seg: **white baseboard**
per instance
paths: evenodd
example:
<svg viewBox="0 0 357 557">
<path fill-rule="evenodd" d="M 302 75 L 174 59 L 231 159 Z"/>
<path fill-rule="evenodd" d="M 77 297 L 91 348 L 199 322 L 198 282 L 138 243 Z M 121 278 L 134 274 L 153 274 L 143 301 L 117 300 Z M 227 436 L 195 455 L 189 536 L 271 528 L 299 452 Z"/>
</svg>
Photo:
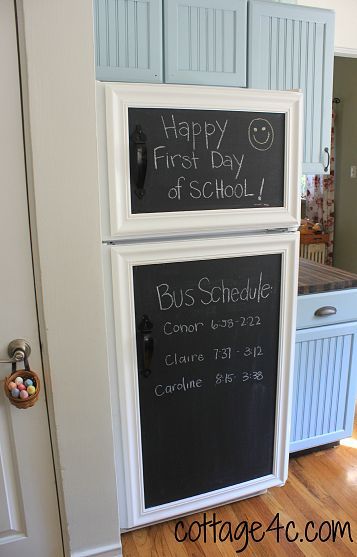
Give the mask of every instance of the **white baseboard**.
<svg viewBox="0 0 357 557">
<path fill-rule="evenodd" d="M 357 49 L 347 48 L 341 47 L 337 47 L 336 45 L 334 53 L 336 55 L 334 56 L 345 57 L 356 58 L 357 56 Z"/>
<path fill-rule="evenodd" d="M 89 548 L 85 550 L 78 551 L 71 553 L 71 557 L 122 557 L 122 549 L 121 545 L 115 545 L 104 546 L 93 548 Z"/>
</svg>

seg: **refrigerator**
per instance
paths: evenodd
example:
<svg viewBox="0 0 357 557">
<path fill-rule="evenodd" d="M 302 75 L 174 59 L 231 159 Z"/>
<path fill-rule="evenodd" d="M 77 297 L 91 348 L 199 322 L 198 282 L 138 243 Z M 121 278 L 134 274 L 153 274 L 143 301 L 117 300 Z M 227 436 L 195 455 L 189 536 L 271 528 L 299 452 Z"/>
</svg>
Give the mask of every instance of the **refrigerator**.
<svg viewBox="0 0 357 557">
<path fill-rule="evenodd" d="M 296 91 L 281 92 L 231 88 L 123 83 L 97 83 L 98 144 L 101 193 L 103 267 L 105 290 L 113 439 L 115 443 L 117 484 L 122 530 L 134 528 L 257 495 L 272 487 L 283 485 L 287 478 L 297 286 L 299 233 L 302 94 Z"/>
</svg>

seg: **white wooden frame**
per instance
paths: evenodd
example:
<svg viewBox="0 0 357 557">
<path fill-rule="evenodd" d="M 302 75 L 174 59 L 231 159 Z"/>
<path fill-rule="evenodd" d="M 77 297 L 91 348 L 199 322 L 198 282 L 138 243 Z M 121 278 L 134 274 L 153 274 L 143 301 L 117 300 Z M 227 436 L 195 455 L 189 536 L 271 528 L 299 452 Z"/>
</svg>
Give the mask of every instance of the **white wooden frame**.
<svg viewBox="0 0 357 557">
<path fill-rule="evenodd" d="M 100 172 L 101 178 L 102 199 L 105 205 L 103 212 L 110 212 L 110 224 L 106 224 L 104 216 L 104 237 L 113 239 L 122 238 L 171 235 L 194 232 L 212 232 L 214 226 L 215 231 L 236 230 L 234 231 L 295 227 L 299 225 L 300 209 L 299 191 L 302 126 L 302 93 L 295 91 L 286 92 L 217 87 L 206 88 L 180 85 L 124 84 L 108 84 L 98 84 L 97 107 L 103 118 L 103 102 L 106 107 L 106 123 L 107 157 L 102 152 L 101 165 L 107 166 L 107 172 L 102 168 Z M 208 109 L 285 113 L 285 152 L 284 203 L 282 207 L 186 211 L 138 214 L 131 214 L 129 153 L 128 112 L 129 107 Z M 100 92 L 101 87 L 105 87 L 105 102 Z M 98 122 L 99 133 L 104 127 L 103 122 Z M 104 190 L 109 187 L 109 200 Z"/>
<path fill-rule="evenodd" d="M 286 481 L 288 468 L 290 411 L 292 383 L 291 379 L 295 328 L 295 312 L 297 284 L 298 233 L 278 233 L 271 234 L 218 239 L 167 241 L 106 247 L 111 253 L 114 309 L 116 356 L 116 369 L 111 370 L 112 384 L 117 384 L 120 421 L 120 430 L 117 434 L 122 440 L 117 456 L 117 469 L 119 473 L 121 520 L 121 528 L 130 528 L 158 521 L 257 494 L 268 488 L 282 484 Z M 273 474 L 212 492 L 147 509 L 144 502 L 138 386 L 138 376 L 136 346 L 136 334 L 133 287 L 133 266 L 171 262 L 246 256 L 274 253 L 282 253 L 280 323 L 275 438 Z"/>
</svg>

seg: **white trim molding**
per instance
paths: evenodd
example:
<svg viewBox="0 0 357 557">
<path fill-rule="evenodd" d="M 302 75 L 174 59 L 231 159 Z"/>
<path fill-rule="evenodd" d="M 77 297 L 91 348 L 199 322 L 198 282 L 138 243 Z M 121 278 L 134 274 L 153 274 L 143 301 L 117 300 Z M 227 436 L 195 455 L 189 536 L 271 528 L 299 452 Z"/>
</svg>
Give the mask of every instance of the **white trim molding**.
<svg viewBox="0 0 357 557">
<path fill-rule="evenodd" d="M 352 48 L 340 47 L 335 47 L 335 49 L 334 53 L 336 57 L 342 57 L 357 58 L 357 49 Z"/>
<path fill-rule="evenodd" d="M 121 545 L 112 545 L 108 546 L 104 546 L 93 548 L 72 553 L 71 557 L 122 557 L 122 549 Z"/>
<path fill-rule="evenodd" d="M 117 384 L 118 415 L 120 419 L 120 425 L 113 424 L 113 428 L 120 431 L 116 435 L 122 439 L 117 456 L 120 462 L 117 466 L 122 528 L 127 529 L 160 521 L 254 495 L 258 492 L 286 482 L 288 467 L 291 382 L 295 328 L 295 312 L 297 287 L 298 233 L 277 233 L 199 240 L 175 240 L 104 247 L 111 252 L 114 316 L 114 323 L 108 323 L 108 329 L 115 327 L 116 369 L 111 370 L 112 384 Z M 279 349 L 278 353 L 274 457 L 272 474 L 199 495 L 149 508 L 145 506 L 141 442 L 140 411 L 137 354 L 133 270 L 135 266 L 191 261 L 217 259 L 270 254 L 282 254 L 280 304 Z"/>
<path fill-rule="evenodd" d="M 99 143 L 106 143 L 107 154 L 99 144 L 102 199 L 102 214 L 110 213 L 110 223 L 103 222 L 103 235 L 105 239 L 141 238 L 148 237 L 210 232 L 215 231 L 238 231 L 257 230 L 299 226 L 300 203 L 296 193 L 301 173 L 302 93 L 295 91 L 267 91 L 248 89 L 221 87 L 204 87 L 163 84 L 159 85 L 147 84 L 103 84 L 97 83 L 97 94 Z M 285 114 L 284 200 L 282 206 L 274 207 L 258 207 L 239 209 L 224 209 L 143 213 L 133 213 L 131 208 L 129 147 L 129 108 L 162 108 L 204 110 L 281 113 Z M 109 199 L 106 192 L 109 185 Z M 105 88 L 105 97 L 101 91 Z"/>
</svg>

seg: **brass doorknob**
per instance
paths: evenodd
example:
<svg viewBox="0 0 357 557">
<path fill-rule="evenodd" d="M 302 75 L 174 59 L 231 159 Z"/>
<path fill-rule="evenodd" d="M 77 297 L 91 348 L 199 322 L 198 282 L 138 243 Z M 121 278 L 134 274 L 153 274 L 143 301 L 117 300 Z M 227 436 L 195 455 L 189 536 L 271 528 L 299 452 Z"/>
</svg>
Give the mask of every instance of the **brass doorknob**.
<svg viewBox="0 0 357 557">
<path fill-rule="evenodd" d="M 29 344 L 26 340 L 22 339 L 14 339 L 9 343 L 8 347 L 8 351 L 9 359 L 1 360 L 0 359 L 0 363 L 14 363 L 22 361 L 30 356 L 31 352 L 31 348 Z"/>
</svg>

